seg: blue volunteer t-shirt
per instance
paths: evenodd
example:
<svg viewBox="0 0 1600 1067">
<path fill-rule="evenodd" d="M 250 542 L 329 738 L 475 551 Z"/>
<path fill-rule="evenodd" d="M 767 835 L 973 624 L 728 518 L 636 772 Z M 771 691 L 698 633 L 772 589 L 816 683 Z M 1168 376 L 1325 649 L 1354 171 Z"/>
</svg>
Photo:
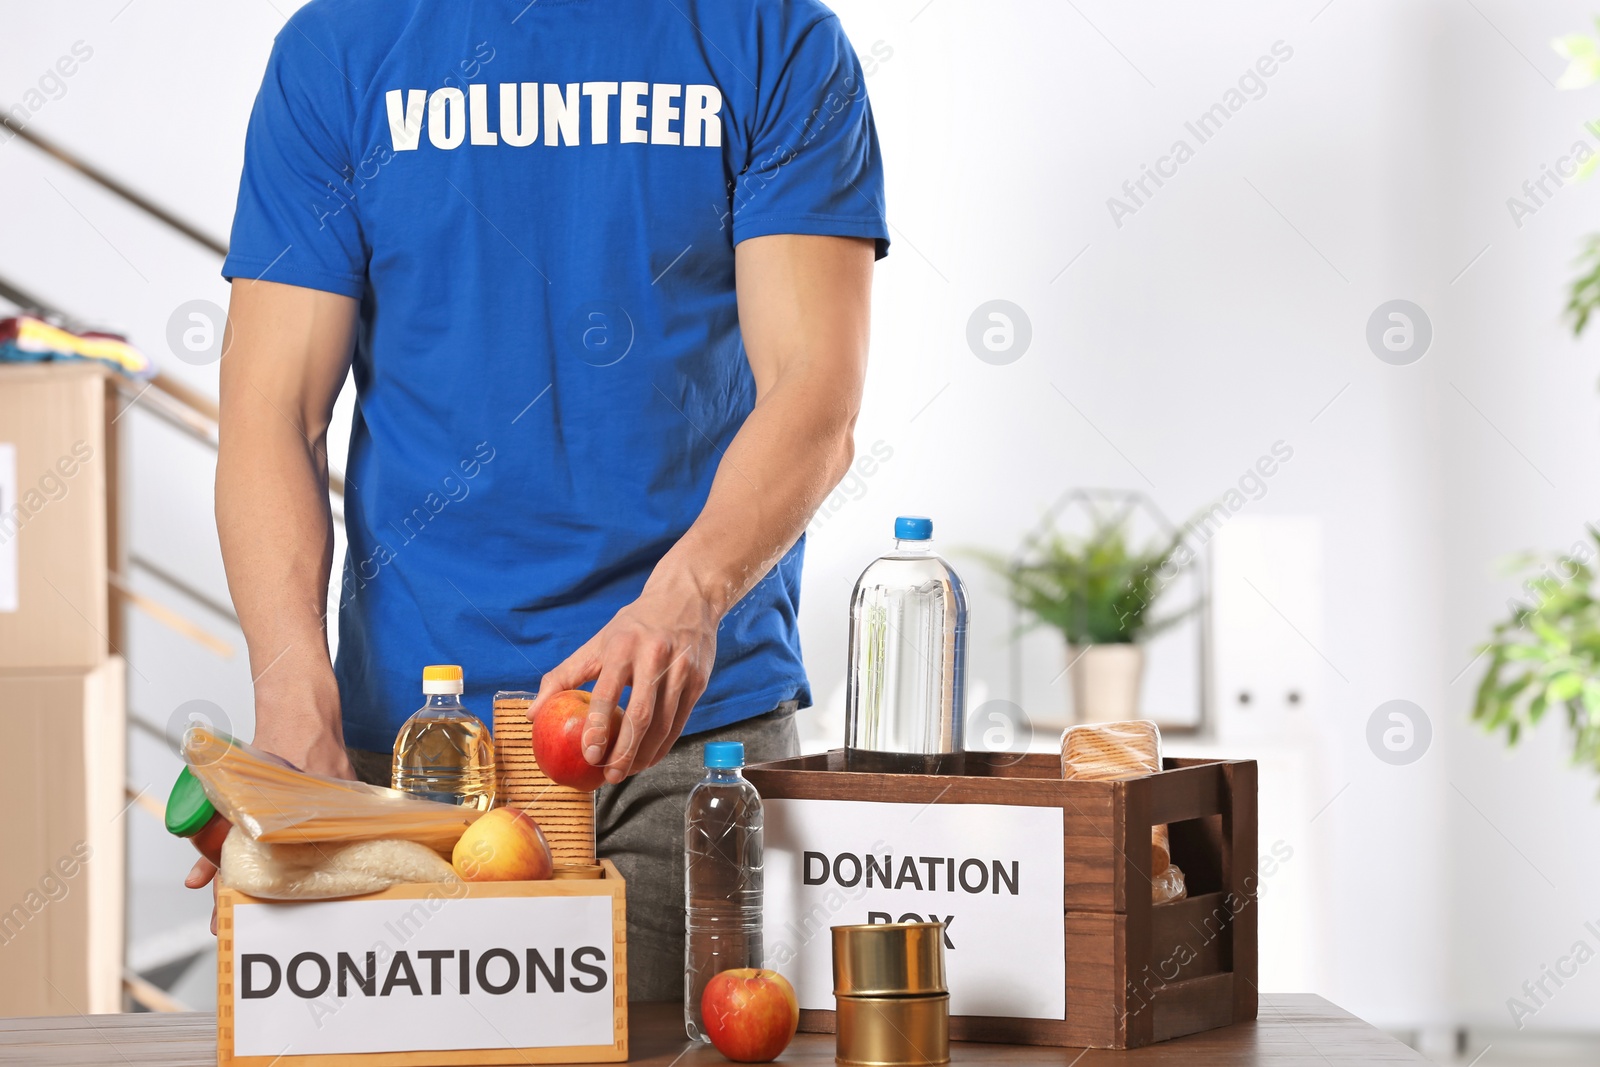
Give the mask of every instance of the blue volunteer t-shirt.
<svg viewBox="0 0 1600 1067">
<path fill-rule="evenodd" d="M 353 373 L 359 394 L 346 470 L 344 565 L 337 662 L 348 744 L 385 752 L 420 698 L 420 668 L 434 662 L 462 663 L 469 706 L 486 719 L 496 689 L 530 689 L 639 593 L 652 568 L 700 514 L 720 458 L 753 406 L 756 393 L 737 324 L 734 245 L 771 233 L 874 237 L 880 257 L 888 246 L 880 155 L 859 63 L 835 16 L 812 0 L 312 0 L 278 36 L 251 119 L 226 275 L 328 290 L 362 301 Z M 797 634 L 802 541 L 722 621 L 713 676 L 688 725 L 691 733 L 759 714 L 788 699 L 810 700 Z"/>
</svg>

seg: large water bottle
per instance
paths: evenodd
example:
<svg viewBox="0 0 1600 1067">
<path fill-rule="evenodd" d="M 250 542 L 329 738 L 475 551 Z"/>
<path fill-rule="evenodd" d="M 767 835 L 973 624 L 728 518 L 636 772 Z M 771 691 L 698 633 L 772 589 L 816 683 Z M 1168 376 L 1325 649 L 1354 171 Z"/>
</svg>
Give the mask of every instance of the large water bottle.
<svg viewBox="0 0 1600 1067">
<path fill-rule="evenodd" d="M 963 583 L 947 562 L 933 551 L 933 524 L 929 518 L 901 516 L 895 520 L 895 550 L 867 566 L 856 585 L 851 599 L 846 716 L 846 758 L 849 768 L 897 773 L 959 773 L 964 743 L 967 601 Z"/>
<path fill-rule="evenodd" d="M 741 742 L 707 742 L 704 747 L 706 775 L 689 793 L 685 822 L 686 881 L 685 1026 L 689 1039 L 708 1040 L 701 1013 L 701 999 L 706 985 L 719 972 L 733 968 L 761 968 L 763 961 L 762 913 L 763 901 L 763 821 L 761 800 L 753 785 L 743 778 L 744 752 Z"/>
</svg>

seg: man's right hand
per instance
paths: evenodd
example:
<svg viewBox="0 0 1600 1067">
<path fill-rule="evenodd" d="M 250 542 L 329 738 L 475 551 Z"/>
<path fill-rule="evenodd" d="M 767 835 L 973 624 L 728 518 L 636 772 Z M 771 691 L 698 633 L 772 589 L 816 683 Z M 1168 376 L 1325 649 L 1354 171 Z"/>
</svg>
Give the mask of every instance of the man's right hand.
<svg viewBox="0 0 1600 1067">
<path fill-rule="evenodd" d="M 307 773 L 352 780 L 358 778 L 344 745 L 340 695 L 324 642 L 319 641 L 303 652 L 296 646 L 286 650 L 276 662 L 258 675 L 254 696 L 256 727 L 252 745 Z"/>
<path fill-rule="evenodd" d="M 259 724 L 252 742 L 253 746 L 287 761 L 299 770 L 328 777 L 355 780 L 357 776 L 344 744 L 341 733 L 318 724 L 308 724 L 297 721 L 298 717 L 290 717 L 280 714 L 265 723 Z"/>
<path fill-rule="evenodd" d="M 302 710 L 279 709 L 276 714 L 262 715 L 264 701 L 257 699 L 258 726 L 252 742 L 253 746 L 286 761 L 301 770 L 324 776 L 354 780 L 357 776 L 344 745 L 336 708 L 331 717 L 332 727 L 326 725 L 328 714 L 308 715 Z M 215 936 L 217 928 L 215 865 L 202 855 L 195 863 L 184 879 L 185 888 L 200 889 L 209 884 L 213 887 L 213 910 L 210 922 L 211 933 Z"/>
</svg>

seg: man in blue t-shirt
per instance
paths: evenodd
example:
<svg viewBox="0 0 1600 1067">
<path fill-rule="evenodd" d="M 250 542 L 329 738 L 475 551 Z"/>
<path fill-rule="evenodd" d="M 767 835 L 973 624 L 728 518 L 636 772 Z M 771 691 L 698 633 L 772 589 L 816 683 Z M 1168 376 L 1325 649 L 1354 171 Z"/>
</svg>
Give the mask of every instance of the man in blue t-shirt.
<svg viewBox="0 0 1600 1067">
<path fill-rule="evenodd" d="M 860 68 L 835 16 L 815 0 L 312 0 L 280 32 L 251 118 L 227 275 L 233 287 L 223 381 L 216 512 L 230 586 L 250 650 L 259 745 L 310 771 L 384 781 L 396 730 L 418 705 L 422 665 L 462 663 L 469 708 L 487 719 L 495 690 L 594 688 L 587 757 L 597 764 L 607 707 L 626 708 L 597 807 L 602 849 L 629 877 L 630 994 L 674 997 L 682 984 L 682 812 L 701 749 L 678 738 L 745 740 L 751 761 L 794 753 L 793 709 L 810 701 L 796 630 L 804 526 L 848 465 L 864 376 L 872 263 L 888 249 L 880 156 Z M 351 371 L 358 391 L 342 503 L 346 536 L 336 662 L 330 662 L 324 621 L 334 543 L 325 441 L 334 399 Z"/>
</svg>

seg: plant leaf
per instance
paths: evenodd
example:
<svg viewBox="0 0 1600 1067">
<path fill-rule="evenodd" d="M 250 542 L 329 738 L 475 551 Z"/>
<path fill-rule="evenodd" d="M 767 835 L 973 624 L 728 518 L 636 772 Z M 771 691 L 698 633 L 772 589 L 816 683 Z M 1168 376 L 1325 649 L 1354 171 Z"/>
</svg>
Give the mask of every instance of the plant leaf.
<svg viewBox="0 0 1600 1067">
<path fill-rule="evenodd" d="M 1175 623 L 1196 609 L 1197 604 L 1158 621 L 1151 618 L 1151 607 L 1162 599 L 1168 585 L 1189 562 L 1179 558 L 1185 546 L 1183 529 L 1159 543 L 1135 549 L 1128 544 L 1125 517 L 1110 518 L 1096 514 L 1088 535 L 1070 539 L 1054 529 L 1042 538 L 1029 559 L 1015 561 L 991 552 L 973 553 L 1005 582 L 1009 598 L 1035 621 L 1057 628 L 1070 644 L 1112 644 L 1136 641 Z"/>
<path fill-rule="evenodd" d="M 1478 651 L 1489 658 L 1474 695 L 1471 716 L 1486 732 L 1501 734 L 1509 747 L 1518 743 L 1524 730 L 1537 726 L 1553 705 L 1562 707 L 1569 727 L 1574 761 L 1600 773 L 1600 609 L 1592 549 L 1580 548 L 1573 555 L 1525 555 L 1518 560 L 1524 579 L 1522 589 L 1531 602 L 1509 601 L 1509 615 L 1492 628 L 1492 638 Z M 1592 309 L 1600 307 L 1600 238 L 1590 238 L 1597 268 Z M 1600 529 L 1590 528 L 1589 537 L 1600 546 Z"/>
</svg>

